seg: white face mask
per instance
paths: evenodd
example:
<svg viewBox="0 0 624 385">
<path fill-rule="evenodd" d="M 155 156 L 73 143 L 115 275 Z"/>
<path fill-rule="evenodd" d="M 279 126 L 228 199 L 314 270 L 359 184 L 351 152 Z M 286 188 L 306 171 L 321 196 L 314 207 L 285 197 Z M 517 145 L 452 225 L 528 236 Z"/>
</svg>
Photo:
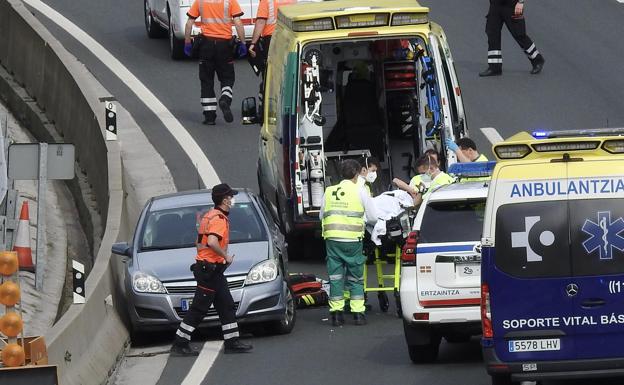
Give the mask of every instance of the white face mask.
<svg viewBox="0 0 624 385">
<path fill-rule="evenodd" d="M 366 176 L 366 181 L 370 183 L 374 183 L 377 178 L 377 175 L 376 171 L 371 171 L 373 172 L 368 172 Z"/>
<path fill-rule="evenodd" d="M 235 203 L 235 199 L 236 198 L 232 197 L 230 203 L 230 207 L 234 207 Z"/>
<path fill-rule="evenodd" d="M 422 183 L 430 183 L 432 180 L 432 178 L 430 174 L 426 173 L 420 175 Z"/>
</svg>

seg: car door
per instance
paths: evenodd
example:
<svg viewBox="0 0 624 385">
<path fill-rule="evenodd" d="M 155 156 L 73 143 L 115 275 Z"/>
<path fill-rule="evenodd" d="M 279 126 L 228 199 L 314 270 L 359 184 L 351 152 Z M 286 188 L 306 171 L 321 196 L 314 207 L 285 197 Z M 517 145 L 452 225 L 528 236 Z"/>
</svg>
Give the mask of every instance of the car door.
<svg viewBox="0 0 624 385">
<path fill-rule="evenodd" d="M 577 358 L 583 359 L 611 358 L 624 356 L 624 204 L 624 179 L 620 176 L 608 177 L 583 177 L 570 179 L 570 183 L 578 186 L 579 192 L 590 192 L 577 197 L 571 196 L 569 203 L 570 218 L 569 222 L 571 239 L 570 246 L 573 278 L 569 280 L 569 285 L 575 285 L 576 291 L 574 297 Z M 596 162 L 577 162 L 569 163 L 569 175 L 590 175 L 598 170 L 615 170 L 622 166 L 612 161 L 605 161 L 600 164 Z"/>
<path fill-rule="evenodd" d="M 570 282 L 572 268 L 568 250 L 569 245 L 567 196 L 561 192 L 566 182 L 566 164 L 545 162 L 529 165 L 501 167 L 498 176 L 498 183 L 490 190 L 495 202 L 504 202 L 495 212 L 495 248 L 484 248 L 484 272 L 484 277 L 489 289 L 494 348 L 501 361 L 533 361 L 567 359 L 575 354 L 575 328 L 569 321 L 574 315 L 574 298 L 568 295 L 566 287 Z M 534 175 L 536 179 L 516 179 L 520 175 Z M 561 179 L 552 180 L 552 175 L 562 175 Z"/>
</svg>

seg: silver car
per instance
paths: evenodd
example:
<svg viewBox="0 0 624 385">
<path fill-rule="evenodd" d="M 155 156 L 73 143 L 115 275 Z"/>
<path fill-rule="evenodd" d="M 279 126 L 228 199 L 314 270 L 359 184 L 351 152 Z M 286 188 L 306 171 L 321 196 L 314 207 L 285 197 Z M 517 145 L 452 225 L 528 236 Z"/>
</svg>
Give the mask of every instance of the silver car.
<svg viewBox="0 0 624 385">
<path fill-rule="evenodd" d="M 134 332 L 176 328 L 188 310 L 193 298 L 196 284 L 190 267 L 196 255 L 197 226 L 201 217 L 213 206 L 209 190 L 177 193 L 155 197 L 148 201 L 141 215 L 131 245 L 125 242 L 113 244 L 112 252 L 125 257 L 124 289 L 129 317 Z M 228 253 L 235 255 L 234 261 L 225 273 L 236 307 L 236 315 L 240 323 L 261 323 L 274 333 L 280 334 L 290 333 L 296 321 L 296 312 L 292 294 L 287 283 L 287 255 L 283 236 L 272 220 L 266 208 L 256 195 L 246 190 L 239 190 L 236 205 L 230 210 L 230 242 Z M 218 325 L 219 321 L 216 310 L 212 309 L 204 319 L 203 326 Z"/>
</svg>

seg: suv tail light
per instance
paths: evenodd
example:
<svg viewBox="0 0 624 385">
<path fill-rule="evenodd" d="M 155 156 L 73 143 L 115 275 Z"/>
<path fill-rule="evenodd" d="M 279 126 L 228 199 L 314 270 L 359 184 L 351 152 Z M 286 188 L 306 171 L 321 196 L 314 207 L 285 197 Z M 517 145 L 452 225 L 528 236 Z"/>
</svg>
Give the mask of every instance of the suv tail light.
<svg viewBox="0 0 624 385">
<path fill-rule="evenodd" d="M 493 331 L 491 317 L 490 298 L 489 287 L 487 283 L 483 283 L 481 286 L 481 318 L 482 324 L 483 338 L 493 338 Z"/>
<path fill-rule="evenodd" d="M 418 241 L 419 233 L 418 231 L 413 231 L 409 233 L 405 243 L 402 249 L 401 259 L 402 261 L 402 266 L 415 266 L 416 262 L 416 250 Z"/>
</svg>

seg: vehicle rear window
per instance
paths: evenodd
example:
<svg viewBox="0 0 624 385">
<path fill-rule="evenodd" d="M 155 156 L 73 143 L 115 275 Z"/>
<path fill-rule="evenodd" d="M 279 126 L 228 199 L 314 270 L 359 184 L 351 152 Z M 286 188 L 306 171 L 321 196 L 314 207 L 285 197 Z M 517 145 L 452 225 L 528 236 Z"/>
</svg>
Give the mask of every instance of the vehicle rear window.
<svg viewBox="0 0 624 385">
<path fill-rule="evenodd" d="M 211 209 L 211 205 L 183 207 L 149 212 L 142 234 L 140 250 L 152 250 L 194 247 L 197 239 L 197 227 L 202 216 Z M 230 225 L 230 243 L 265 241 L 267 237 L 264 227 L 253 204 L 246 201 L 246 203 L 237 203 L 229 213 Z"/>
<path fill-rule="evenodd" d="M 485 199 L 480 199 L 476 200 L 447 201 L 441 202 L 430 202 L 425 209 L 422 222 L 420 229 L 419 243 L 467 242 L 476 242 L 480 241 L 482 232 L 485 204 Z"/>
<path fill-rule="evenodd" d="M 498 268 L 504 272 L 517 277 L 558 277 L 571 275 L 571 269 L 569 259 L 569 239 L 567 219 L 567 201 L 546 201 L 538 202 L 511 204 L 500 206 L 496 214 L 496 230 L 495 263 Z"/>
</svg>

